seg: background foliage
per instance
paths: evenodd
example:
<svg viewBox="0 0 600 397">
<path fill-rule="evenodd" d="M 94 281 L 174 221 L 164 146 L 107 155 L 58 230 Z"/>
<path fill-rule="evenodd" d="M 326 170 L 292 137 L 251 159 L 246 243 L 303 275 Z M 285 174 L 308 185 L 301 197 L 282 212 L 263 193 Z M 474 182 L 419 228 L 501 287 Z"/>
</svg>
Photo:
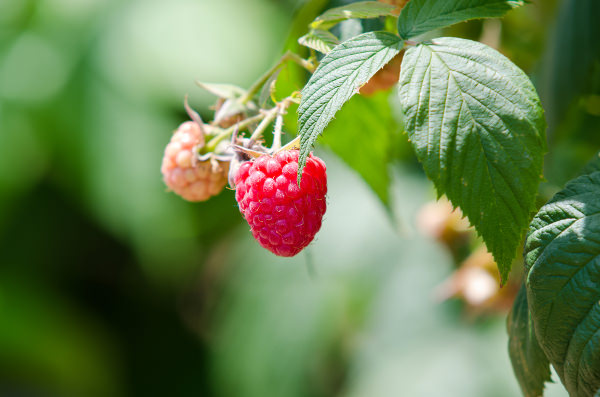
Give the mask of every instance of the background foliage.
<svg viewBox="0 0 600 397">
<path fill-rule="evenodd" d="M 437 303 L 433 291 L 455 270 L 455 253 L 415 231 L 415 217 L 421 207 L 436 196 L 403 138 L 399 140 L 401 118 L 378 105 L 378 116 L 367 115 L 356 125 L 352 108 L 361 109 L 391 100 L 383 92 L 370 101 L 355 96 L 337 116 L 317 150 L 327 160 L 330 184 L 329 207 L 322 230 L 306 256 L 283 260 L 262 251 L 247 232 L 230 190 L 202 205 L 191 205 L 166 192 L 159 174 L 160 158 L 170 133 L 184 118 L 182 95 L 189 92 L 192 104 L 208 118 L 212 98 L 193 85 L 194 80 L 230 82 L 247 88 L 279 55 L 291 25 L 295 38 L 306 33 L 301 13 L 320 13 L 327 1 L 314 1 L 304 8 L 297 1 L 245 0 L 179 0 L 168 2 L 136 0 L 5 0 L 0 2 L 0 395 L 53 396 L 145 396 L 149 395 L 274 396 L 386 396 L 399 390 L 405 395 L 432 395 L 442 390 L 456 396 L 519 396 L 506 352 L 505 312 L 474 318 L 459 299 Z M 509 13 L 502 21 L 470 21 L 444 30 L 444 35 L 479 40 L 499 49 L 533 78 L 549 116 L 549 148 L 539 204 L 546 202 L 600 150 L 600 71 L 597 46 L 586 40 L 576 40 L 580 47 L 559 44 L 570 34 L 597 38 L 593 0 L 540 1 Z M 372 172 L 386 167 L 360 158 L 348 142 L 373 133 L 375 150 L 396 161 L 389 174 Z M 381 186 L 380 179 L 393 181 L 392 191 L 372 191 L 346 163 L 353 163 L 371 186 Z M 282 71 L 283 84 L 297 85 L 297 69 Z M 378 196 L 393 209 L 396 223 L 391 222 Z M 561 388 L 550 386 L 549 395 L 565 395 Z M 577 76 L 575 84 L 565 84 L 564 75 Z"/>
</svg>

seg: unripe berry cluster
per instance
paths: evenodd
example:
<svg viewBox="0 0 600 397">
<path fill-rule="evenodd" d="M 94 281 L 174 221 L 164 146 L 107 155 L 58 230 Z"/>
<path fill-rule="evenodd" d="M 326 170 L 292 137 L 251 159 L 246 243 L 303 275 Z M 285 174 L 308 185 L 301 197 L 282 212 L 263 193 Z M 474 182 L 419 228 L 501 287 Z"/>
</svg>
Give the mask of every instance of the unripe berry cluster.
<svg viewBox="0 0 600 397">
<path fill-rule="evenodd" d="M 204 201 L 221 192 L 227 182 L 229 163 L 212 159 L 200 161 L 197 156 L 197 149 L 204 141 L 201 128 L 196 122 L 188 121 L 180 125 L 172 137 L 165 150 L 161 168 L 165 184 L 174 192 L 189 201 Z"/>
</svg>

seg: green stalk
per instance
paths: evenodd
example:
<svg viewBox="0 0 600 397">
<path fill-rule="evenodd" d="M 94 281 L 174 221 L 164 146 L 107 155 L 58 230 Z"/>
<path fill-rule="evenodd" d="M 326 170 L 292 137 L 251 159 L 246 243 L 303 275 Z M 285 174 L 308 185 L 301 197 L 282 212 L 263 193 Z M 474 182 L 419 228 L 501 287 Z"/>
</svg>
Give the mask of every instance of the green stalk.
<svg viewBox="0 0 600 397">
<path fill-rule="evenodd" d="M 207 145 L 205 146 L 207 151 L 214 151 L 219 143 L 224 139 L 230 136 L 234 131 L 243 129 L 257 122 L 261 121 L 265 116 L 264 112 L 257 115 L 243 120 L 224 130 L 209 141 Z"/>
<path fill-rule="evenodd" d="M 274 74 L 282 67 L 284 63 L 288 61 L 292 61 L 304 68 L 312 74 L 316 68 L 313 63 L 304 59 L 298 55 L 290 51 L 287 51 L 272 68 L 267 71 L 259 80 L 252 85 L 248 91 L 240 100 L 241 103 L 244 104 L 248 103 L 260 90 L 263 85 L 268 81 L 270 77 Z"/>
</svg>

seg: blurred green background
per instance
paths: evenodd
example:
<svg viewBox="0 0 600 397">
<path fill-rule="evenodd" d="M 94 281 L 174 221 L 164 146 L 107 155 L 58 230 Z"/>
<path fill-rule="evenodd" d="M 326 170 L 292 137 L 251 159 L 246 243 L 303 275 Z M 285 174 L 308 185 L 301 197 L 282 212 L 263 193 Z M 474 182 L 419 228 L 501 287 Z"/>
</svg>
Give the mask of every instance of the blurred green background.
<svg viewBox="0 0 600 397">
<path fill-rule="evenodd" d="M 328 209 L 321 232 L 306 252 L 293 259 L 277 259 L 254 242 L 229 190 L 203 204 L 191 204 L 166 191 L 159 172 L 162 153 L 175 127 L 187 118 L 181 102 L 188 92 L 191 104 L 210 120 L 212 98 L 193 84 L 195 80 L 232 83 L 247 87 L 278 58 L 302 1 L 286 0 L 0 0 L 0 396 L 210 396 L 235 397 L 306 396 L 520 396 L 508 358 L 504 311 L 468 316 L 465 303 L 456 298 L 440 303 L 433 292 L 455 269 L 455 260 L 447 247 L 416 231 L 416 213 L 436 196 L 408 149 L 398 151 L 393 169 L 393 203 L 395 223 L 359 176 L 322 146 L 315 149 L 328 163 L 329 184 Z M 545 201 L 600 148 L 600 70 L 596 0 L 539 0 L 499 21 L 458 24 L 444 33 L 483 41 L 497 47 L 533 77 L 548 112 L 550 149 L 541 196 Z M 566 395 L 558 384 L 550 387 L 549 396 Z"/>
</svg>

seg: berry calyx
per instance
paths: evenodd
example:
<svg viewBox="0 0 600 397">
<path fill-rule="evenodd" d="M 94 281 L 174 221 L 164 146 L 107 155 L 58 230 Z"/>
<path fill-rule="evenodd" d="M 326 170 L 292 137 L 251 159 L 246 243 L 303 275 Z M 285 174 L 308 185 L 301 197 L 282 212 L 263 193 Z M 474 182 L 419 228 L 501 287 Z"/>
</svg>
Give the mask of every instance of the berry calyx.
<svg viewBox="0 0 600 397">
<path fill-rule="evenodd" d="M 228 128 L 244 120 L 245 117 L 243 113 L 237 112 L 227 111 L 224 107 L 227 102 L 224 98 L 219 98 L 215 105 L 215 118 L 213 121 L 213 123 L 224 129 Z"/>
<path fill-rule="evenodd" d="M 229 162 L 217 160 L 209 156 L 204 160 L 199 159 L 197 153 L 198 148 L 204 144 L 203 130 L 197 122 L 187 121 L 180 125 L 173 135 L 165 150 L 161 168 L 164 181 L 168 188 L 183 198 L 189 201 L 205 201 L 221 192 L 226 184 L 229 166 Z"/>
<path fill-rule="evenodd" d="M 240 211 L 250 226 L 254 238 L 265 248 L 279 256 L 290 257 L 296 255 L 312 241 L 319 230 L 326 207 L 327 180 L 325 163 L 319 158 L 311 154 L 308 158 L 302 176 L 300 187 L 297 183 L 298 162 L 299 150 L 282 150 L 272 156 L 267 154 L 242 164 L 235 176 L 236 196 Z"/>
</svg>

